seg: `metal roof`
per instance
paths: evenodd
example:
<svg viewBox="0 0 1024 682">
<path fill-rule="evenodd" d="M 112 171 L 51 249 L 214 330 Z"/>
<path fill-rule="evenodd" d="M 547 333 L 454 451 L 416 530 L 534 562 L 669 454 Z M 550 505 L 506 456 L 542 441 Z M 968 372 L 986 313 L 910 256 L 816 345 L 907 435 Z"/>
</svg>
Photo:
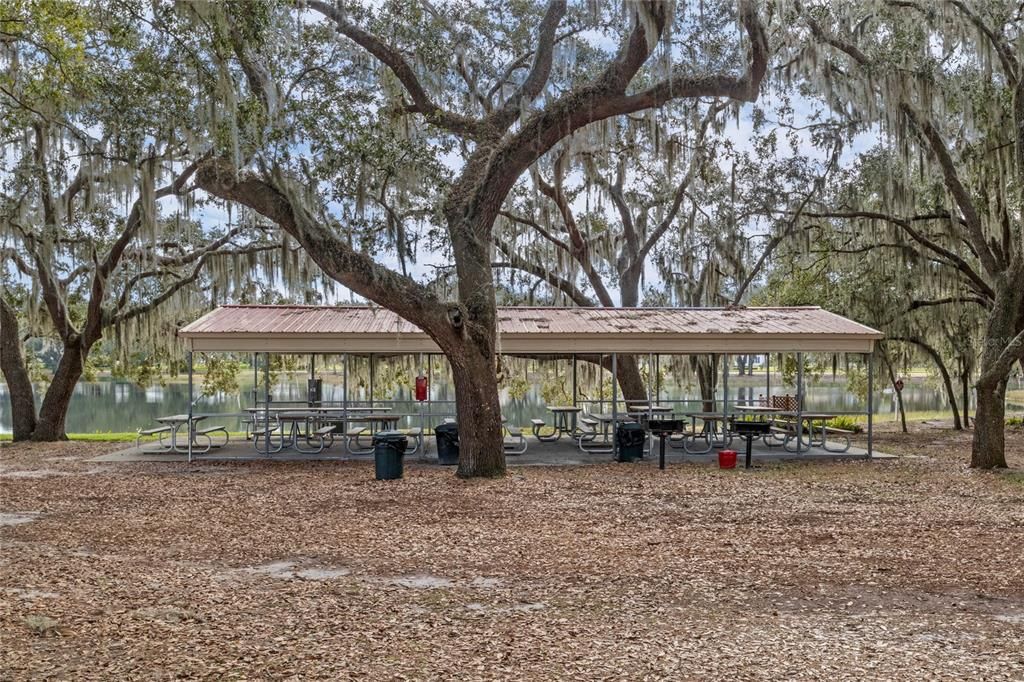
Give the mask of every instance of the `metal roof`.
<svg viewBox="0 0 1024 682">
<path fill-rule="evenodd" d="M 814 352 L 870 352 L 882 333 L 818 307 L 652 308 L 498 307 L 502 352 L 510 354 L 597 353 L 753 353 L 795 351 Z M 178 331 L 193 351 L 251 351 L 285 353 L 401 353 L 438 352 L 435 342 L 417 327 L 386 309 L 368 306 L 231 305 L 219 307 Z"/>
</svg>

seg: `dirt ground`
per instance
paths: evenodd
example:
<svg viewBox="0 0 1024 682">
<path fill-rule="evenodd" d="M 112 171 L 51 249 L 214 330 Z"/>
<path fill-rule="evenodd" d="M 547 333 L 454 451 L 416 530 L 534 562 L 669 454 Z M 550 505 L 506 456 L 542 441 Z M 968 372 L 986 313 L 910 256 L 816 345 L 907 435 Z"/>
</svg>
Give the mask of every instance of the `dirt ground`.
<svg viewBox="0 0 1024 682">
<path fill-rule="evenodd" d="M 914 456 L 887 463 L 814 463 L 766 466 L 751 472 L 678 464 L 663 472 L 649 466 L 606 464 L 581 467 L 516 469 L 503 480 L 465 482 L 440 467 L 412 465 L 403 481 L 375 482 L 370 464 L 99 464 L 83 461 L 120 446 L 99 444 L 9 445 L 0 450 L 0 676 L 4 679 L 559 679 L 973 679 L 1024 680 L 1024 432 L 1009 432 L 1011 473 L 978 472 L 966 469 L 969 436 L 918 423 L 910 436 L 880 433 L 878 450 Z"/>
</svg>

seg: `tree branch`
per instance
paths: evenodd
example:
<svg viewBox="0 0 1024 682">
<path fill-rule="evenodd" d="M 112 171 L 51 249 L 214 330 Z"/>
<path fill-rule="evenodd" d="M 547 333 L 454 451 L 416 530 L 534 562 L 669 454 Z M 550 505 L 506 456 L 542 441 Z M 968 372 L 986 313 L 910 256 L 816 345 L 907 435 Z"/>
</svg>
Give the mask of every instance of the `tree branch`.
<svg viewBox="0 0 1024 682">
<path fill-rule="evenodd" d="M 555 162 L 555 179 L 554 184 L 547 183 L 538 173 L 536 177 L 539 189 L 555 203 L 563 220 L 566 230 L 570 236 L 571 245 L 570 254 L 581 266 L 602 305 L 609 306 L 613 305 L 613 301 L 600 275 L 594 266 L 589 246 L 579 229 L 572 209 L 562 188 L 562 179 L 567 158 L 564 152 Z"/>
<path fill-rule="evenodd" d="M 1024 361 L 1024 328 L 1011 339 L 999 355 L 988 367 L 987 372 L 979 377 L 977 383 L 979 385 L 993 384 L 1005 379 L 1014 363 L 1020 361 Z"/>
<path fill-rule="evenodd" d="M 715 102 L 710 107 L 701 121 L 695 143 L 697 151 L 690 159 L 689 166 L 674 195 L 670 210 L 661 223 L 650 234 L 637 255 L 637 260 L 642 262 L 675 220 L 684 198 L 693 179 L 704 161 L 705 155 L 704 143 L 707 130 L 718 114 L 727 107 L 727 102 Z"/>
<path fill-rule="evenodd" d="M 516 269 L 527 273 L 545 282 L 561 291 L 573 301 L 579 307 L 592 307 L 596 304 L 569 280 L 519 255 L 516 250 L 496 237 L 494 241 L 497 247 L 504 255 L 507 262 L 492 264 L 495 268 L 502 267 Z"/>
<path fill-rule="evenodd" d="M 369 256 L 354 249 L 345 241 L 337 237 L 331 228 L 323 224 L 305 207 L 300 198 L 304 190 L 293 186 L 277 168 L 267 180 L 249 172 L 239 172 L 225 159 L 210 159 L 201 165 L 197 173 L 197 184 L 205 191 L 224 200 L 234 201 L 246 206 L 272 221 L 297 240 L 324 272 L 355 292 L 391 310 L 422 328 L 437 340 L 442 329 L 453 329 L 448 321 L 448 308 L 433 292 L 408 277 L 400 275 L 377 263 Z"/>
<path fill-rule="evenodd" d="M 755 101 L 767 67 L 768 51 L 767 37 L 752 0 L 740 0 L 740 19 L 750 39 L 749 62 L 747 72 L 740 76 L 720 74 L 671 78 L 643 92 L 631 95 L 625 92 L 632 79 L 647 60 L 668 19 L 662 6 L 653 9 L 650 22 L 641 22 L 634 11 L 634 28 L 621 45 L 616 57 L 593 81 L 569 92 L 525 122 L 519 132 L 506 140 L 496 152 L 484 186 L 494 183 L 496 190 L 504 194 L 520 174 L 564 137 L 593 122 L 658 106 L 673 99 L 706 96 L 721 96 L 746 101 Z M 645 23 L 657 31 L 650 43 L 644 27 Z"/>
<path fill-rule="evenodd" d="M 549 231 L 535 221 L 531 219 L 511 213 L 511 212 L 502 210 L 498 214 L 508 219 L 530 227 L 543 237 L 560 249 L 571 255 L 572 251 L 568 244 L 562 240 L 556 237 Z"/>
<path fill-rule="evenodd" d="M 940 134 L 928 119 L 923 117 L 907 102 L 901 102 L 900 108 L 923 138 L 938 160 L 943 173 L 944 180 L 962 213 L 969 233 L 980 262 L 990 276 L 997 276 L 1002 269 L 997 263 L 997 258 L 993 253 L 983 231 L 981 221 L 970 195 L 959 179 L 953 160 Z"/>
<path fill-rule="evenodd" d="M 1012 82 L 1021 78 L 1018 61 L 1011 47 L 1002 36 L 984 22 L 982 18 L 961 0 L 951 0 L 951 4 L 967 17 L 990 41 L 998 54 L 1002 66 L 1008 80 Z"/>
<path fill-rule="evenodd" d="M 566 11 L 566 0 L 550 0 L 538 30 L 537 48 L 533 51 L 534 59 L 529 73 L 517 91 L 505 100 L 500 109 L 497 118 L 502 129 L 507 128 L 519 114 L 523 103 L 530 103 L 537 98 L 548 81 L 551 69 L 557 28 Z"/>
<path fill-rule="evenodd" d="M 402 84 L 412 100 L 412 104 L 405 109 L 410 113 L 419 113 L 425 116 L 428 121 L 452 132 L 474 138 L 480 131 L 479 121 L 444 110 L 431 100 L 414 71 L 398 50 L 387 44 L 378 37 L 361 29 L 348 21 L 342 11 L 333 5 L 322 0 L 308 0 L 307 7 L 319 13 L 329 20 L 333 21 L 340 32 L 386 65 L 394 74 Z"/>
<path fill-rule="evenodd" d="M 989 302 L 982 298 L 977 296 L 952 296 L 939 299 L 927 300 L 913 300 L 907 308 L 908 312 L 922 308 L 938 306 L 950 304 L 971 303 L 975 303 L 985 308 L 989 307 Z"/>
<path fill-rule="evenodd" d="M 960 256 L 930 239 L 913 227 L 910 220 L 902 219 L 891 215 L 868 211 L 850 211 L 838 212 L 805 212 L 804 216 L 822 218 L 862 218 L 886 221 L 899 227 L 918 243 L 944 258 L 967 277 L 978 292 L 989 299 L 994 300 L 995 295 L 991 287 L 969 263 Z"/>
</svg>

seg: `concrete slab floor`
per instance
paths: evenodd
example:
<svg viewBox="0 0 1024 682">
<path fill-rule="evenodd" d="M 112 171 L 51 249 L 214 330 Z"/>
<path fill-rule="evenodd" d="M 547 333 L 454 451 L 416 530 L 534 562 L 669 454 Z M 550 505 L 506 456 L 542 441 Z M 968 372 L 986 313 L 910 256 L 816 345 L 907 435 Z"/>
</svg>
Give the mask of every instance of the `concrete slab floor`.
<svg viewBox="0 0 1024 682">
<path fill-rule="evenodd" d="M 193 461 L 373 461 L 373 454 L 354 455 L 347 452 L 339 440 L 319 454 L 304 454 L 289 448 L 268 456 L 256 449 L 251 441 L 233 440 L 225 446 L 203 454 L 193 454 Z M 552 443 L 537 441 L 533 436 L 527 436 L 528 451 L 519 455 L 507 454 L 507 466 L 574 466 L 612 462 L 613 456 L 610 452 L 583 452 L 568 437 Z M 801 453 L 788 452 L 778 446 L 770 448 L 757 441 L 752 450 L 753 462 L 780 461 L 808 461 L 862 459 L 868 457 L 865 449 L 852 447 L 844 453 L 829 452 L 817 447 Z M 141 448 L 131 447 L 88 460 L 94 462 L 186 462 L 187 456 L 183 453 L 154 453 L 147 450 L 154 446 L 144 444 Z M 684 462 L 709 463 L 717 462 L 719 447 L 705 454 L 689 454 L 680 449 L 666 446 L 666 463 L 680 463 Z M 438 465 L 435 442 L 429 436 L 425 441 L 425 451 L 407 456 L 405 462 Z M 730 448 L 737 452 L 737 466 L 742 466 L 745 453 L 745 442 L 735 438 Z M 659 458 L 658 444 L 656 439 L 653 448 L 639 463 L 657 465 Z M 897 456 L 875 451 L 873 457 L 877 460 L 894 460 Z"/>
</svg>

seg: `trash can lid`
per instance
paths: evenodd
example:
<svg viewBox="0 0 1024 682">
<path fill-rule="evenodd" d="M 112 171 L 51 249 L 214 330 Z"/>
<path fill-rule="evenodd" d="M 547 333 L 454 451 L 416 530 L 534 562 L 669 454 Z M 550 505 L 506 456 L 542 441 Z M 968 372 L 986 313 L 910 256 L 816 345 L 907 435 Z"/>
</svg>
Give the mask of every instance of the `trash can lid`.
<svg viewBox="0 0 1024 682">
<path fill-rule="evenodd" d="M 456 422 L 443 422 L 435 427 L 434 432 L 457 432 L 458 428 Z"/>
</svg>

